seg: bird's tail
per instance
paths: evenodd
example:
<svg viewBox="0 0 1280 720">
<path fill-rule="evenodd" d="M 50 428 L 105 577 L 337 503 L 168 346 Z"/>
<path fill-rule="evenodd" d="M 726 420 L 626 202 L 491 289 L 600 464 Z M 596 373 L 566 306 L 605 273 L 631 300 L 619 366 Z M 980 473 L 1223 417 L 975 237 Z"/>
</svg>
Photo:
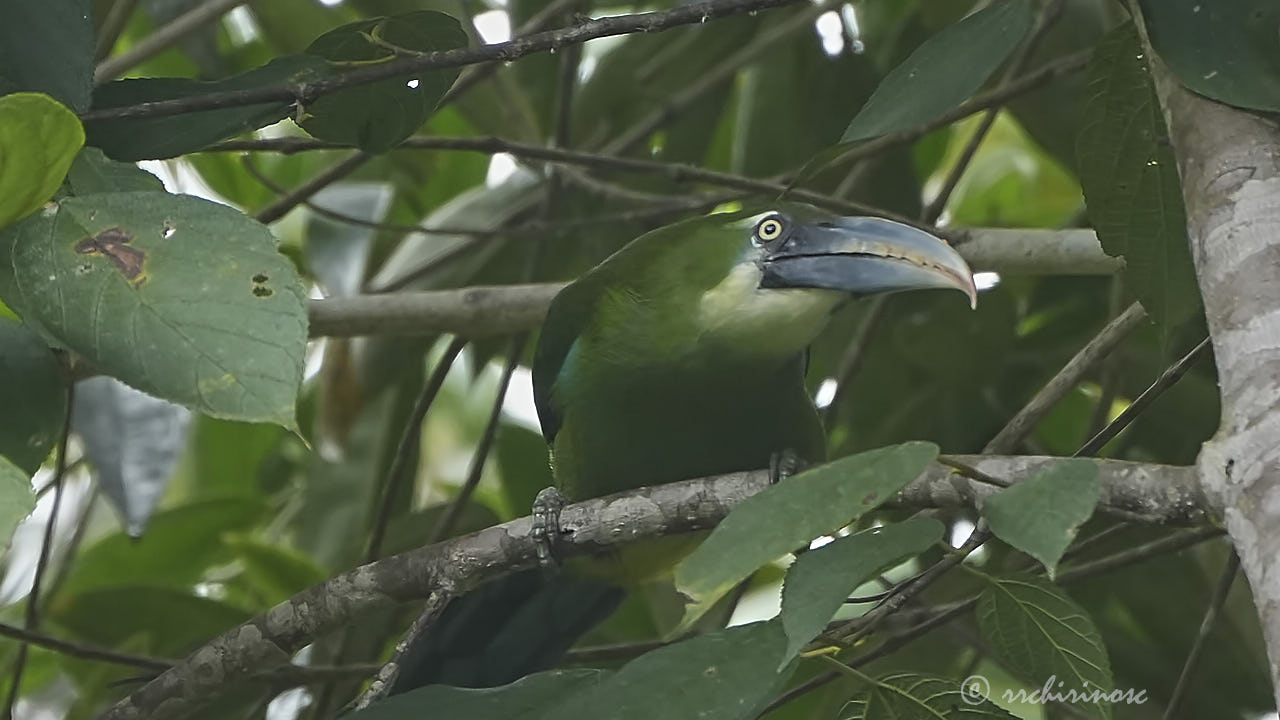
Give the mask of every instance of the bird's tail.
<svg viewBox="0 0 1280 720">
<path fill-rule="evenodd" d="M 626 593 L 621 588 L 563 573 L 551 576 L 540 570 L 528 570 L 502 578 L 450 602 L 436 622 L 402 655 L 400 672 L 389 693 L 393 695 L 432 683 L 474 688 L 493 687 L 508 684 L 526 675 L 554 666 L 581 636 L 608 617 L 617 608 Z"/>
</svg>

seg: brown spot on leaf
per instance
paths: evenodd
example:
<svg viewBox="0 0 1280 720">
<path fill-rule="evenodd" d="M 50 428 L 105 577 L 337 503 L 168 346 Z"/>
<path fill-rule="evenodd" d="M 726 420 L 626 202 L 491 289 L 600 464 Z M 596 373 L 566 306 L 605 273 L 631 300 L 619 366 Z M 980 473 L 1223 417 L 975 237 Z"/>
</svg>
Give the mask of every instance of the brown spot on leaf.
<svg viewBox="0 0 1280 720">
<path fill-rule="evenodd" d="M 270 278 L 264 273 L 259 272 L 252 276 L 253 287 L 252 292 L 256 297 L 263 298 L 272 296 L 274 292 L 270 287 L 265 284 Z"/>
<path fill-rule="evenodd" d="M 97 234 L 79 241 L 74 248 L 77 253 L 84 255 L 102 255 L 108 258 L 121 274 L 131 281 L 142 281 L 146 278 L 141 278 L 146 255 L 144 251 L 129 244 L 133 239 L 133 235 L 118 227 L 104 230 Z"/>
</svg>

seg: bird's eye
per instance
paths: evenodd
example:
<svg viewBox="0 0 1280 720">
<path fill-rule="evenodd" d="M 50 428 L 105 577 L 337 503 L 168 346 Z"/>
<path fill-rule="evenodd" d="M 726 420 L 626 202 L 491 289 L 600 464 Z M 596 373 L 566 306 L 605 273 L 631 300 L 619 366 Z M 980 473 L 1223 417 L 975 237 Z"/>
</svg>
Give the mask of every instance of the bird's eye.
<svg viewBox="0 0 1280 720">
<path fill-rule="evenodd" d="M 756 236 L 762 241 L 769 242 L 775 240 L 782 235 L 784 228 L 783 223 L 776 217 L 765 218 L 757 227 Z"/>
</svg>

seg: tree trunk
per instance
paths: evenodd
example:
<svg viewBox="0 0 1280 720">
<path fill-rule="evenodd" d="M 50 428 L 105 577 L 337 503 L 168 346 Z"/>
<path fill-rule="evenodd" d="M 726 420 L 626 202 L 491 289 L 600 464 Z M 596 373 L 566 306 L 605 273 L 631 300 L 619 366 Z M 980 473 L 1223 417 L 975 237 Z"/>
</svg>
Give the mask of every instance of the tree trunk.
<svg viewBox="0 0 1280 720">
<path fill-rule="evenodd" d="M 1203 490 L 1215 506 L 1223 508 L 1225 524 L 1241 558 L 1263 628 L 1274 686 L 1280 689 L 1280 127 L 1273 121 L 1196 95 L 1183 88 L 1158 61 L 1152 61 L 1156 84 L 1177 156 L 1188 217 L 1188 231 L 1220 378 L 1222 417 L 1218 433 L 1202 447 L 1198 463 Z"/>
</svg>

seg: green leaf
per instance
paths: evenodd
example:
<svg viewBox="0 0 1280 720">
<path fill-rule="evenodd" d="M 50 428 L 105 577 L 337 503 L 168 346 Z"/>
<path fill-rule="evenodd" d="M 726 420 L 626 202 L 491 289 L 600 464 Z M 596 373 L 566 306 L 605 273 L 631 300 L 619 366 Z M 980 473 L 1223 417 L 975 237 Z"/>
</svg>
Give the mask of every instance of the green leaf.
<svg viewBox="0 0 1280 720">
<path fill-rule="evenodd" d="M 1022 0 L 1001 0 L 942 30 L 927 40 L 901 64 L 888 73 L 871 97 L 851 122 L 841 139 L 842 143 L 856 142 L 934 120 L 975 92 L 1016 48 L 1032 23 L 1031 4 Z"/>
<path fill-rule="evenodd" d="M 605 681 L 611 673 L 605 670 L 589 669 L 567 669 L 535 673 L 503 687 L 476 689 L 431 685 L 384 699 L 349 716 L 355 720 L 421 720 L 425 707 L 438 716 L 471 720 L 533 720 L 565 696 L 588 691 Z"/>
<path fill-rule="evenodd" d="M 993 579 L 980 596 L 976 612 L 981 634 L 1006 669 L 1035 687 L 1044 686 L 1052 678 L 1056 678 L 1055 690 L 1091 693 L 1096 690 L 1105 695 L 1113 689 L 1114 683 L 1106 648 L 1092 619 L 1086 611 L 1051 582 L 1031 575 L 1012 575 Z M 1092 717 L 1107 719 L 1111 717 L 1110 701 L 1087 697 L 1070 704 Z"/>
<path fill-rule="evenodd" d="M 1150 41 L 1160 56 L 1182 83 L 1194 91 L 1224 103 L 1259 110 L 1280 111 L 1280 5 L 1272 0 L 1221 0 L 1214 2 L 1199 0 L 1141 0 L 1142 12 Z"/>
<path fill-rule="evenodd" d="M 88 123 L 86 129 L 88 144 L 101 148 L 109 157 L 124 161 L 169 158 L 198 150 L 223 139 L 272 124 L 287 117 L 292 106 L 292 101 L 276 101 L 246 106 L 238 106 L 158 117 L 99 121 Z M 95 88 L 92 107 L 97 110 L 239 90 L 247 90 L 314 80 L 330 73 L 328 66 L 323 60 L 307 55 L 279 57 L 263 66 L 217 82 L 205 82 L 182 78 L 142 78 L 115 81 Z"/>
<path fill-rule="evenodd" d="M 1014 720 L 1014 716 L 988 700 L 984 694 L 967 691 L 954 681 L 920 674 L 903 672 L 884 676 L 874 681 L 875 685 L 848 702 L 838 715 L 839 720 L 898 720 L 904 718 L 923 720 L 933 719 L 976 720 Z"/>
<path fill-rule="evenodd" d="M 686 625 L 732 587 L 760 567 L 805 545 L 818 536 L 833 532 L 892 498 L 897 491 L 921 474 L 938 453 L 938 447 L 930 443 L 910 442 L 846 457 L 792 477 L 743 501 L 718 525 L 705 542 L 675 568 L 676 588 L 696 603 L 686 616 Z"/>
<path fill-rule="evenodd" d="M 78 119 L 69 109 L 46 95 L 34 93 L 18 93 L 0 97 L 0 229 L 38 209 L 51 197 L 61 184 L 77 152 L 84 143 L 84 134 Z"/>
<path fill-rule="evenodd" d="M 258 541 L 249 536 L 234 536 L 226 539 L 227 546 L 232 550 L 243 567 L 245 576 L 256 590 L 261 594 L 268 606 L 284 601 L 293 595 L 321 582 L 327 577 L 326 571 L 306 556 L 290 548 Z"/>
<path fill-rule="evenodd" d="M 67 390 L 63 372 L 59 362 L 44 341 L 34 331 L 11 318 L 0 316 L 0 408 L 21 408 L 21 412 L 0 412 L 0 456 L 7 458 L 30 478 L 46 458 L 58 437 L 65 420 Z"/>
<path fill-rule="evenodd" d="M 0 298 L 101 370 L 149 394 L 222 418 L 274 422 L 293 430 L 295 397 L 300 383 L 307 328 L 304 290 L 291 263 L 276 251 L 274 238 L 265 227 L 233 209 L 193 197 L 146 192 L 73 196 L 49 205 L 45 211 L 0 234 L 0 258 Z"/>
<path fill-rule="evenodd" d="M 141 191 L 165 192 L 164 186 L 157 177 L 133 164 L 118 162 L 110 159 L 97 147 L 84 147 L 79 153 L 71 165 L 66 178 L 72 194 L 83 195 L 102 193 Z"/>
<path fill-rule="evenodd" d="M 187 588 L 198 582 L 209 568 L 229 562 L 235 557 L 222 536 L 227 533 L 244 532 L 256 526 L 267 514 L 267 507 L 262 503 L 240 499 L 223 499 L 196 503 L 157 513 L 151 519 L 146 533 L 139 539 L 120 532 L 107 536 L 81 551 L 64 585 L 65 591 L 72 593 L 101 588 L 136 584 L 160 585 Z"/>
<path fill-rule="evenodd" d="M 22 469 L 16 466 L 5 457 L 0 454 L 0 551 L 8 547 L 12 534 L 20 521 L 34 510 L 36 500 L 31 488 L 30 475 Z"/>
<path fill-rule="evenodd" d="M 15 91 L 44 92 L 78 112 L 88 108 L 93 70 L 93 55 L 95 47 L 89 0 L 64 0 L 52 3 L 41 0 L 4 0 L 0 5 L 0 94 L 4 94 L 6 86 Z"/>
<path fill-rule="evenodd" d="M 73 636 L 93 644 L 112 647 L 142 639 L 149 654 L 164 657 L 180 657 L 222 632 L 250 619 L 250 612 L 210 598 L 197 596 L 190 590 L 146 584 L 138 584 L 71 593 L 60 593 L 52 604 L 49 619 L 70 631 Z"/>
<path fill-rule="evenodd" d="M 627 664 L 605 680 L 566 699 L 542 714 L 540 719 L 589 718 L 596 720 L 650 720 L 659 706 L 662 717 L 708 720 L 733 720 L 753 718 L 787 675 L 777 672 L 785 641 L 781 628 L 775 621 L 739 626 L 689 639 L 651 651 Z"/>
<path fill-rule="evenodd" d="M 1085 123 L 1078 136 L 1078 168 L 1089 214 L 1106 254 L 1125 257 L 1124 279 L 1166 337 L 1172 326 L 1194 315 L 1200 299 L 1190 253 L 1178 170 L 1163 119 L 1133 24 L 1127 23 L 1109 33 L 1099 45 L 1089 66 Z"/>
<path fill-rule="evenodd" d="M 392 251 L 379 269 L 367 283 L 367 292 L 383 292 L 393 289 L 433 289 L 443 285 L 440 275 L 452 276 L 462 261 L 446 262 L 448 258 L 457 258 L 463 248 L 469 248 L 464 261 L 481 262 L 501 245 L 492 241 L 480 246 L 481 239 L 470 235 L 419 232 L 410 234 Z M 491 188 L 483 184 L 459 193 L 425 217 L 422 223 L 428 227 L 460 227 L 485 231 L 497 229 L 542 202 L 546 191 L 540 175 L 521 167 L 503 183 Z M 423 269 L 441 267 L 438 273 L 425 273 Z"/>
<path fill-rule="evenodd" d="M 305 108 L 307 115 L 301 122 L 304 129 L 317 138 L 356 145 L 370 152 L 382 152 L 394 146 L 415 132 L 433 112 L 440 99 L 458 77 L 459 68 L 449 68 L 399 76 L 373 83 L 350 87 L 324 96 Z M 338 71 L 346 64 L 354 67 L 364 67 L 392 60 L 407 53 L 422 53 L 462 48 L 468 44 L 468 36 L 455 18 L 440 12 L 425 10 L 386 18 L 377 18 L 344 25 L 318 37 L 305 52 L 332 61 Z"/>
<path fill-rule="evenodd" d="M 1078 529 L 1092 515 L 1100 494 L 1097 466 L 1091 461 L 1084 459 L 1067 459 L 1005 489 L 988 499 L 982 508 L 982 513 L 997 537 L 1040 561 L 1053 579 L 1059 560 L 1075 537 Z"/>
<path fill-rule="evenodd" d="M 820 633 L 853 591 L 879 573 L 927 549 L 942 538 L 945 527 L 933 518 L 919 518 L 867 530 L 835 540 L 821 547 L 800 555 L 788 571 L 782 593 L 781 619 L 788 638 L 784 662 Z"/>
</svg>

